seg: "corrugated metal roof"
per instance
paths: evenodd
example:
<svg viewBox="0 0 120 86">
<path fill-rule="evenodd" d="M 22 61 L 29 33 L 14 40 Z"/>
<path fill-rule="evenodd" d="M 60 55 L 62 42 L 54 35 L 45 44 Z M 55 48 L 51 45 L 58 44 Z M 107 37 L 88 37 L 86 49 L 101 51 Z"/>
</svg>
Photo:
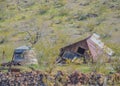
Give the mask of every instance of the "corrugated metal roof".
<svg viewBox="0 0 120 86">
<path fill-rule="evenodd" d="M 21 46 L 15 49 L 17 50 L 20 49 L 18 50 L 22 49 L 29 50 L 31 48 L 27 46 Z"/>
<path fill-rule="evenodd" d="M 94 47 L 92 46 L 97 46 L 102 49 L 104 49 L 102 50 L 108 54 L 108 55 L 112 56 L 114 54 L 113 50 L 108 47 L 100 40 L 100 36 L 94 33 L 88 40 L 89 40 L 93 41 L 96 45 L 91 46 Z M 88 41 L 88 43 L 89 43 L 89 42 Z"/>
<path fill-rule="evenodd" d="M 95 44 L 101 48 L 104 48 L 104 43 L 100 40 L 100 36 L 94 33 L 90 38 L 90 40 L 92 40 Z"/>
</svg>

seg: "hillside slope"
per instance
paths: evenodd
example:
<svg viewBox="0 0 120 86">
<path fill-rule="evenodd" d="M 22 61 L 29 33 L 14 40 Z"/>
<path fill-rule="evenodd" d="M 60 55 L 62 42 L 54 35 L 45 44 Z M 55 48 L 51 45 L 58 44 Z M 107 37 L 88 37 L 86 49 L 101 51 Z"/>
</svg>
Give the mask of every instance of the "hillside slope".
<svg viewBox="0 0 120 86">
<path fill-rule="evenodd" d="M 120 47 L 120 33 L 120 1 L 118 0 L 0 0 L 0 48 L 1 46 L 0 53 L 1 57 L 2 55 L 2 51 L 5 50 L 6 52 L 6 57 L 10 59 L 12 56 L 13 49 L 18 46 L 23 45 L 30 45 L 31 41 L 34 41 L 35 37 L 35 35 L 38 31 L 39 36 L 39 40 L 38 41 L 34 46 L 38 52 L 38 57 L 42 58 L 43 62 L 44 61 L 49 58 L 49 61 L 54 60 L 57 56 L 61 47 L 69 44 L 82 39 L 88 36 L 93 33 L 98 33 L 102 37 L 103 41 L 115 51 L 117 55 L 120 55 L 119 53 Z"/>
</svg>

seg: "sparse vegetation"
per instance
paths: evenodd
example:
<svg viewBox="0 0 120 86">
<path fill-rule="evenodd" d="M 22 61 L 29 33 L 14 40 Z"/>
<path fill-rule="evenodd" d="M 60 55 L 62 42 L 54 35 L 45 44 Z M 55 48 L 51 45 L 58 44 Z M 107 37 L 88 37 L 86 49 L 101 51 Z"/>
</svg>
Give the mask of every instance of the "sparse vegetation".
<svg viewBox="0 0 120 86">
<path fill-rule="evenodd" d="M 119 67 L 119 62 L 117 62 L 120 56 L 120 38 L 119 40 L 120 34 L 120 24 L 120 1 L 118 0 L 0 0 L 0 63 L 2 63 L 3 62 L 2 57 L 3 51 L 5 51 L 5 62 L 9 61 L 12 59 L 13 53 L 14 48 L 15 48 L 22 45 L 28 45 L 34 47 L 37 53 L 38 63 L 39 63 L 39 67 L 35 65 L 29 66 L 32 69 L 37 69 L 45 72 L 46 71 L 51 74 L 57 71 L 57 70 L 61 70 L 65 72 L 66 73 L 72 72 L 76 70 L 80 72 L 87 73 L 94 71 L 106 74 L 106 75 L 110 73 L 112 67 L 115 72 L 120 72 Z M 81 64 L 70 63 L 63 66 L 59 66 L 55 64 L 55 60 L 58 56 L 60 48 L 80 40 L 90 35 L 94 32 L 100 34 L 100 35 L 103 39 L 106 45 L 113 49 L 115 53 L 115 54 L 111 59 L 111 63 L 98 62 L 94 64 L 88 63 L 89 64 L 85 64 L 79 63 Z M 104 55 L 103 57 L 100 58 L 104 58 Z M 118 57 L 118 59 L 115 58 Z"/>
</svg>

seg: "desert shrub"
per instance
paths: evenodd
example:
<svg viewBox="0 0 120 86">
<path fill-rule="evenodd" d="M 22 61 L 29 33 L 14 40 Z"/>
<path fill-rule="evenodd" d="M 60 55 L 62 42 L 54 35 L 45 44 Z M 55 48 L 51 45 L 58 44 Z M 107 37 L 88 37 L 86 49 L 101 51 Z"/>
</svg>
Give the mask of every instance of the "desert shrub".
<svg viewBox="0 0 120 86">
<path fill-rule="evenodd" d="M 87 13 L 79 13 L 78 14 L 77 13 L 78 17 L 79 22 L 81 20 L 85 20 L 89 18 L 93 18 L 98 17 L 98 14 L 90 13 L 85 14 Z"/>
<path fill-rule="evenodd" d="M 92 23 L 92 21 L 86 25 L 87 32 L 90 32 L 94 31 L 94 27 L 95 27 L 94 23 Z"/>
<path fill-rule="evenodd" d="M 54 7 L 57 8 L 63 7 L 65 3 L 64 0 L 59 1 L 57 0 L 55 1 L 54 2 Z"/>
<path fill-rule="evenodd" d="M 27 8 L 34 5 L 35 3 L 35 1 L 33 0 L 22 0 L 24 1 L 20 0 L 18 2 L 18 5 L 23 8 Z"/>
<path fill-rule="evenodd" d="M 0 44 L 2 44 L 8 41 L 9 30 L 7 29 L 3 29 L 1 30 L 0 31 Z"/>
<path fill-rule="evenodd" d="M 118 28 L 117 29 L 116 27 L 115 30 L 116 32 L 120 30 Z"/>
<path fill-rule="evenodd" d="M 44 9 L 40 9 L 39 14 L 42 15 L 46 13 L 48 11 Z"/>
<path fill-rule="evenodd" d="M 5 55 L 4 59 L 0 58 L 0 62 L 4 62 L 2 61 L 7 62 L 12 60 L 13 52 L 14 49 L 12 48 L 14 48 L 13 45 L 5 43 L 4 42 L 4 46 L 3 43 L 0 50 L 0 56 L 3 56 L 3 50 Z"/>
<path fill-rule="evenodd" d="M 3 38 L 4 37 L 0 38 L 0 44 L 2 44 L 6 42 L 7 41 L 5 37 Z"/>
<path fill-rule="evenodd" d="M 67 16 L 69 11 L 66 9 L 60 9 L 58 15 L 59 16 Z"/>
<path fill-rule="evenodd" d="M 4 10 L 2 10 L 4 9 L 0 10 L 0 22 L 4 22 L 4 21 L 6 18 L 6 14 Z M 4 12 L 3 13 L 3 11 L 4 11 Z"/>
<path fill-rule="evenodd" d="M 83 14 L 81 15 L 80 15 L 78 19 L 79 21 L 82 20 L 86 20 L 87 18 L 88 17 L 84 14 Z"/>
<path fill-rule="evenodd" d="M 106 74 L 110 73 L 109 72 L 109 70 L 107 70 L 107 66 L 106 63 L 108 60 L 106 56 L 105 55 L 101 55 L 97 60 L 95 63 L 91 64 L 90 63 L 91 71 L 96 72 L 100 72 Z"/>
<path fill-rule="evenodd" d="M 43 52 L 39 51 L 41 52 L 36 52 L 38 53 L 37 56 L 38 64 L 41 65 L 42 61 L 40 60 L 44 58 Z"/>
<path fill-rule="evenodd" d="M 23 16 L 22 15 L 21 20 L 26 18 L 27 17 Z"/>
<path fill-rule="evenodd" d="M 116 57 L 112 62 L 111 64 L 113 69 L 117 72 L 120 73 L 120 58 L 118 57 Z"/>
<path fill-rule="evenodd" d="M 4 18 L 0 17 L 0 22 L 3 22 L 4 20 Z"/>
<path fill-rule="evenodd" d="M 111 38 L 111 34 L 109 33 L 105 33 L 107 34 L 103 34 L 100 36 L 104 39 L 108 39 Z"/>
<path fill-rule="evenodd" d="M 26 67 L 30 68 L 32 70 L 38 70 L 39 69 L 39 65 L 37 64 L 29 64 L 31 65 L 26 65 Z"/>
<path fill-rule="evenodd" d="M 50 8 L 46 5 L 41 5 L 41 7 L 40 7 L 38 12 L 39 12 L 40 15 L 42 15 L 46 13 L 47 13 L 47 12 L 49 9 Z"/>
<path fill-rule="evenodd" d="M 115 43 L 107 43 L 108 48 L 109 47 L 115 52 L 114 55 L 115 56 L 119 57 L 120 55 L 120 51 L 119 53 L 120 49 L 119 45 L 120 47 L 120 45 Z"/>
</svg>

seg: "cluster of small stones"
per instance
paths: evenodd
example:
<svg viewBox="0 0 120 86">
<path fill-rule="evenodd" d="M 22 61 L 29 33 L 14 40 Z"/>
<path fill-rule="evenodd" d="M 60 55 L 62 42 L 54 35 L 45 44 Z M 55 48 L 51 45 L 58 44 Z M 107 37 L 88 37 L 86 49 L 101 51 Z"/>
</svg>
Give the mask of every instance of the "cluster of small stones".
<svg viewBox="0 0 120 86">
<path fill-rule="evenodd" d="M 108 84 L 109 80 L 113 86 L 114 86 L 114 83 L 116 79 L 118 83 L 120 79 L 120 73 L 112 74 L 112 76 L 110 75 L 106 76 L 102 74 L 97 74 L 99 73 L 94 72 L 87 74 L 82 73 L 74 71 L 74 72 L 70 74 L 66 74 L 61 71 L 59 71 L 55 74 L 53 75 L 45 73 L 43 73 L 39 71 L 33 71 L 29 72 L 8 72 L 6 73 L 0 72 L 0 86 L 62 86 L 60 85 L 65 86 L 73 86 L 71 85 L 79 86 L 83 85 L 98 86 L 106 86 Z"/>
<path fill-rule="evenodd" d="M 11 73 L 12 72 L 4 73 L 0 72 L 0 86 L 45 86 L 43 82 L 43 74 L 40 72 L 32 72 L 18 73 L 13 73 L 15 72 Z"/>
</svg>

